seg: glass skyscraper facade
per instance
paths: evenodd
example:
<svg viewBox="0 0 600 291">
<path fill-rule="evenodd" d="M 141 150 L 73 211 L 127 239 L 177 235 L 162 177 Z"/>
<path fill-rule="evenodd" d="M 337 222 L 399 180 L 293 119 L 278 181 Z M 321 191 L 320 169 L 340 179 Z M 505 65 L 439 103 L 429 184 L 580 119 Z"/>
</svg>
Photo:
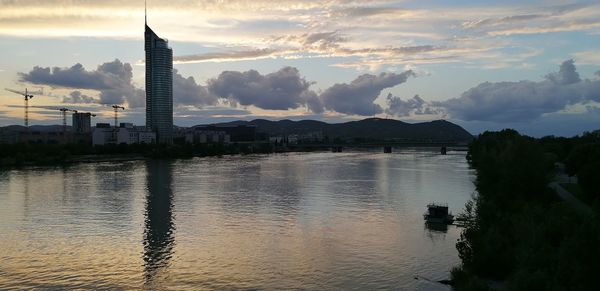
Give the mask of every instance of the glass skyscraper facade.
<svg viewBox="0 0 600 291">
<path fill-rule="evenodd" d="M 146 84 L 146 127 L 156 132 L 157 136 L 157 142 L 163 144 L 171 144 L 173 141 L 173 57 L 172 49 L 168 47 L 168 41 L 157 36 L 150 27 L 146 23 L 145 28 L 145 56 L 146 76 L 145 80 Z"/>
</svg>

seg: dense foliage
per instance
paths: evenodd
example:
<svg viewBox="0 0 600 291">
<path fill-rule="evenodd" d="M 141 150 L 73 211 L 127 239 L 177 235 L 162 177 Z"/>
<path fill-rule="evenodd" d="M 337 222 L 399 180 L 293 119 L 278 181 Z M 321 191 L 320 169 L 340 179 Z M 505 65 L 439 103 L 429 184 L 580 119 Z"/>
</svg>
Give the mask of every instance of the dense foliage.
<svg viewBox="0 0 600 291">
<path fill-rule="evenodd" d="M 580 137 L 569 139 L 548 137 L 541 139 L 535 139 L 521 135 L 512 129 L 499 132 L 487 132 L 481 135 L 470 145 L 468 159 L 471 166 L 477 170 L 476 186 L 478 194 L 465 208 L 463 215 L 469 221 L 456 245 L 463 264 L 452 272 L 456 290 L 485 290 L 489 289 L 526 290 L 597 290 L 595 275 L 600 268 L 600 220 L 597 215 L 590 216 L 579 213 L 568 204 L 559 199 L 547 185 L 554 177 L 554 162 L 568 161 L 585 191 L 597 191 L 598 187 L 585 185 L 591 167 L 598 169 L 600 154 L 598 145 L 588 145 L 589 137 Z"/>
</svg>

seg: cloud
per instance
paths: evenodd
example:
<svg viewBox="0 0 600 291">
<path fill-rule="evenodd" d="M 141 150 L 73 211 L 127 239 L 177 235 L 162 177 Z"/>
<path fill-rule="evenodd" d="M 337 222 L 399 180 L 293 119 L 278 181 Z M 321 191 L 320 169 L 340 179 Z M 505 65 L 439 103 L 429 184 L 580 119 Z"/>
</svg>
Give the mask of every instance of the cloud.
<svg viewBox="0 0 600 291">
<path fill-rule="evenodd" d="M 266 58 L 273 57 L 278 53 L 278 50 L 272 49 L 251 49 L 249 50 L 231 51 L 210 53 L 202 54 L 179 56 L 174 57 L 174 63 L 179 64 L 193 63 L 208 62 L 208 61 L 215 62 L 237 61 L 244 60 L 254 60 Z"/>
<path fill-rule="evenodd" d="M 469 29 L 479 28 L 489 26 L 496 26 L 505 24 L 520 23 L 532 20 L 543 18 L 548 16 L 541 14 L 526 14 L 524 15 L 519 15 L 507 16 L 499 18 L 490 18 L 472 21 L 463 22 L 462 27 Z"/>
<path fill-rule="evenodd" d="M 490 54 L 488 58 L 478 58 L 477 50 L 492 47 L 509 51 L 516 47 L 538 45 L 509 36 L 517 34 L 580 30 L 591 34 L 599 26 L 600 6 L 592 3 L 555 6 L 544 3 L 516 5 L 492 4 L 483 7 L 476 3 L 455 6 L 442 3 L 430 3 L 416 7 L 391 0 L 354 1 L 340 0 L 317 1 L 313 0 L 289 0 L 277 1 L 278 5 L 273 5 L 273 1 L 259 0 L 206 1 L 172 0 L 168 1 L 156 0 L 148 8 L 150 23 L 164 36 L 175 42 L 195 42 L 213 48 L 215 52 L 177 56 L 175 63 L 217 62 L 271 58 L 295 58 L 336 57 L 340 67 L 351 67 L 363 70 L 383 66 L 389 67 L 400 64 L 424 64 L 463 61 L 471 65 L 485 68 L 502 61 L 506 55 Z M 109 0 L 101 1 L 25 0 L 21 1 L 0 1 L 0 35 L 19 37 L 67 38 L 72 37 L 99 37 L 114 40 L 130 39 L 140 40 L 143 36 L 139 30 L 143 15 L 141 2 Z M 407 47 L 435 48 L 432 50 L 401 50 Z M 456 42 L 457 38 L 474 40 L 471 42 Z"/>
<path fill-rule="evenodd" d="M 535 34 L 552 33 L 559 32 L 582 31 L 596 29 L 600 26 L 600 21 L 585 20 L 583 21 L 576 21 L 561 23 L 546 24 L 542 26 L 528 27 L 519 27 L 496 30 L 487 32 L 491 36 L 507 36 L 514 35 Z"/>
<path fill-rule="evenodd" d="M 405 101 L 400 98 L 401 97 L 394 96 L 390 93 L 387 97 L 388 108 L 384 109 L 386 114 L 395 116 L 400 117 L 410 116 L 411 114 L 420 115 L 432 115 L 440 113 L 439 111 L 433 108 L 423 99 L 418 95 L 416 95 L 412 98 Z"/>
<path fill-rule="evenodd" d="M 577 63 L 587 65 L 596 65 L 600 64 L 600 52 L 597 50 L 592 50 L 588 51 L 584 51 L 573 53 L 573 55 Z"/>
<path fill-rule="evenodd" d="M 600 101 L 600 80 L 581 80 L 572 60 L 567 60 L 562 63 L 558 72 L 548 74 L 543 81 L 536 82 L 530 81 L 508 82 L 500 82 L 496 83 L 486 82 L 468 90 L 459 97 L 440 102 L 434 102 L 433 104 L 442 108 L 455 118 L 468 121 L 475 120 L 480 121 L 513 122 L 534 120 L 544 114 L 557 112 L 563 110 L 570 105 L 595 101 Z"/>
<path fill-rule="evenodd" d="M 29 108 L 34 108 L 52 110 L 58 110 L 63 107 L 61 106 L 52 106 L 34 105 L 29 105 Z M 5 105 L 5 107 L 12 108 L 23 108 L 26 106 L 22 105 L 16 105 L 8 104 L 10 105 Z"/>
<path fill-rule="evenodd" d="M 408 14 L 413 13 L 413 11 L 406 9 L 387 7 L 350 7 L 348 8 L 344 8 L 334 12 L 333 15 L 339 17 L 366 17 L 384 15 L 389 14 L 397 16 L 395 17 L 402 16 Z"/>
<path fill-rule="evenodd" d="M 580 77 L 576 70 L 573 59 L 567 60 L 562 63 L 560 67 L 559 72 L 555 73 L 551 73 L 546 76 L 546 78 L 554 83 L 562 85 L 567 85 L 577 83 L 581 81 Z"/>
<path fill-rule="evenodd" d="M 176 105 L 190 105 L 198 107 L 201 107 L 205 105 L 214 105 L 218 103 L 218 97 L 210 92 L 209 92 L 207 88 L 196 83 L 195 79 L 192 77 L 185 78 L 174 68 L 173 77 L 173 100 Z"/>
<path fill-rule="evenodd" d="M 374 103 L 375 99 L 379 96 L 382 90 L 386 88 L 390 88 L 405 82 L 411 76 L 415 76 L 413 71 L 409 70 L 399 74 L 393 73 L 383 73 L 376 75 L 365 74 L 358 77 L 349 84 L 343 83 L 334 85 L 323 92 L 320 97 L 327 109 L 342 113 L 355 115 L 370 116 L 384 112 L 380 105 Z"/>
<path fill-rule="evenodd" d="M 335 49 L 340 47 L 340 43 L 347 42 L 348 38 L 337 31 L 314 32 L 312 33 L 306 33 L 299 35 L 286 37 L 285 39 L 287 42 L 296 43 L 300 44 L 302 50 L 307 51 L 305 50 L 316 52 L 324 52 Z"/>
<path fill-rule="evenodd" d="M 97 103 L 97 100 L 94 98 L 83 94 L 79 91 L 75 90 L 77 91 L 73 91 L 68 95 L 70 96 L 64 96 L 63 99 L 63 103 L 73 103 L 71 104 L 80 103 L 88 104 L 93 103 Z"/>
<path fill-rule="evenodd" d="M 173 100 L 176 107 L 193 107 L 198 108 L 222 104 L 249 106 L 269 110 L 286 110 L 304 108 L 309 112 L 322 115 L 326 109 L 340 113 L 362 115 L 373 115 L 383 112 L 381 106 L 373 103 L 383 89 L 393 87 L 406 81 L 409 76 L 415 76 L 411 70 L 399 74 L 393 73 L 382 73 L 378 75 L 361 75 L 349 84 L 336 84 L 319 95 L 310 88 L 313 83 L 306 80 L 295 67 L 285 67 L 277 71 L 264 75 L 254 70 L 242 72 L 236 71 L 224 71 L 214 78 L 208 80 L 205 86 L 197 83 L 193 77 L 184 77 L 175 69 L 173 73 Z M 63 103 L 100 104 L 122 104 L 126 101 L 130 108 L 139 108 L 145 106 L 145 90 L 136 88 L 132 81 L 132 69 L 130 64 L 121 62 L 117 60 L 99 65 L 96 70 L 87 70 L 80 63 L 68 68 L 45 68 L 37 66 L 27 73 L 19 73 L 21 81 L 63 89 L 68 88 L 77 89 L 62 98 Z M 93 90 L 99 92 L 98 97 L 83 94 L 80 90 Z"/>
<path fill-rule="evenodd" d="M 33 84 L 46 85 L 57 88 L 70 88 L 79 89 L 96 90 L 100 92 L 100 98 L 99 103 L 104 104 L 123 104 L 126 100 L 129 107 L 135 108 L 144 106 L 145 102 L 145 91 L 136 88 L 132 82 L 132 66 L 128 63 L 123 63 L 116 58 L 114 61 L 101 64 L 97 69 L 88 71 L 79 63 L 69 68 L 63 68 L 57 67 L 51 68 L 45 68 L 37 66 L 28 73 L 19 73 L 20 81 L 32 83 Z"/>
<path fill-rule="evenodd" d="M 311 84 L 302 77 L 297 69 L 292 67 L 285 67 L 276 72 L 264 75 L 254 70 L 250 70 L 245 72 L 227 71 L 222 72 L 218 77 L 208 81 L 208 87 L 209 91 L 218 96 L 240 104 L 244 106 L 248 106 L 252 105 L 262 109 L 275 110 L 280 110 L 295 109 L 305 105 L 310 110 L 314 112 L 319 113 L 323 111 L 320 101 L 315 93 L 309 89 Z"/>
<path fill-rule="evenodd" d="M 566 5 L 539 7 L 526 9 L 530 13 L 493 17 L 462 22 L 462 27 L 467 30 L 473 30 L 493 36 L 509 36 L 515 34 L 531 34 L 581 30 L 588 30 L 596 27 L 600 24 L 597 20 L 598 13 L 591 13 L 585 11 L 596 9 L 588 4 L 568 4 Z"/>
<path fill-rule="evenodd" d="M 244 117 L 253 114 L 249 111 L 244 109 L 219 106 L 206 106 L 202 108 L 191 107 L 187 106 L 176 108 L 175 112 L 175 116 L 180 117 L 189 117 L 193 118 L 198 117 Z"/>
</svg>

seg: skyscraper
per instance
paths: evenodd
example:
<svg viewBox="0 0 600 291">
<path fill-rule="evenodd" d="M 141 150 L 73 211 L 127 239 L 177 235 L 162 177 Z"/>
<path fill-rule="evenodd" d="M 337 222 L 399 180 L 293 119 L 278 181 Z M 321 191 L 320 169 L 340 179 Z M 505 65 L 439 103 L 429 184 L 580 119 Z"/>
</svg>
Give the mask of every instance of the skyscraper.
<svg viewBox="0 0 600 291">
<path fill-rule="evenodd" d="M 172 49 L 168 47 L 168 41 L 157 36 L 151 28 L 147 24 L 145 20 L 145 37 L 146 95 L 146 127 L 156 132 L 158 143 L 165 144 L 171 144 L 173 139 L 173 92 L 172 88 L 173 84 L 172 78 L 173 74 L 173 56 Z"/>
</svg>

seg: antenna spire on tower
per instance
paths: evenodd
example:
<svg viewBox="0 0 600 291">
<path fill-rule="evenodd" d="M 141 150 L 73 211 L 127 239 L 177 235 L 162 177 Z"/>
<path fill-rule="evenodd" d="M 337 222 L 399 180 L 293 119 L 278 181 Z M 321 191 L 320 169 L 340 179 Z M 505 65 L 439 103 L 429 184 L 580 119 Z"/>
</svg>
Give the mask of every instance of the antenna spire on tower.
<svg viewBox="0 0 600 291">
<path fill-rule="evenodd" d="M 145 25 L 147 25 L 147 0 L 145 0 Z"/>
</svg>

